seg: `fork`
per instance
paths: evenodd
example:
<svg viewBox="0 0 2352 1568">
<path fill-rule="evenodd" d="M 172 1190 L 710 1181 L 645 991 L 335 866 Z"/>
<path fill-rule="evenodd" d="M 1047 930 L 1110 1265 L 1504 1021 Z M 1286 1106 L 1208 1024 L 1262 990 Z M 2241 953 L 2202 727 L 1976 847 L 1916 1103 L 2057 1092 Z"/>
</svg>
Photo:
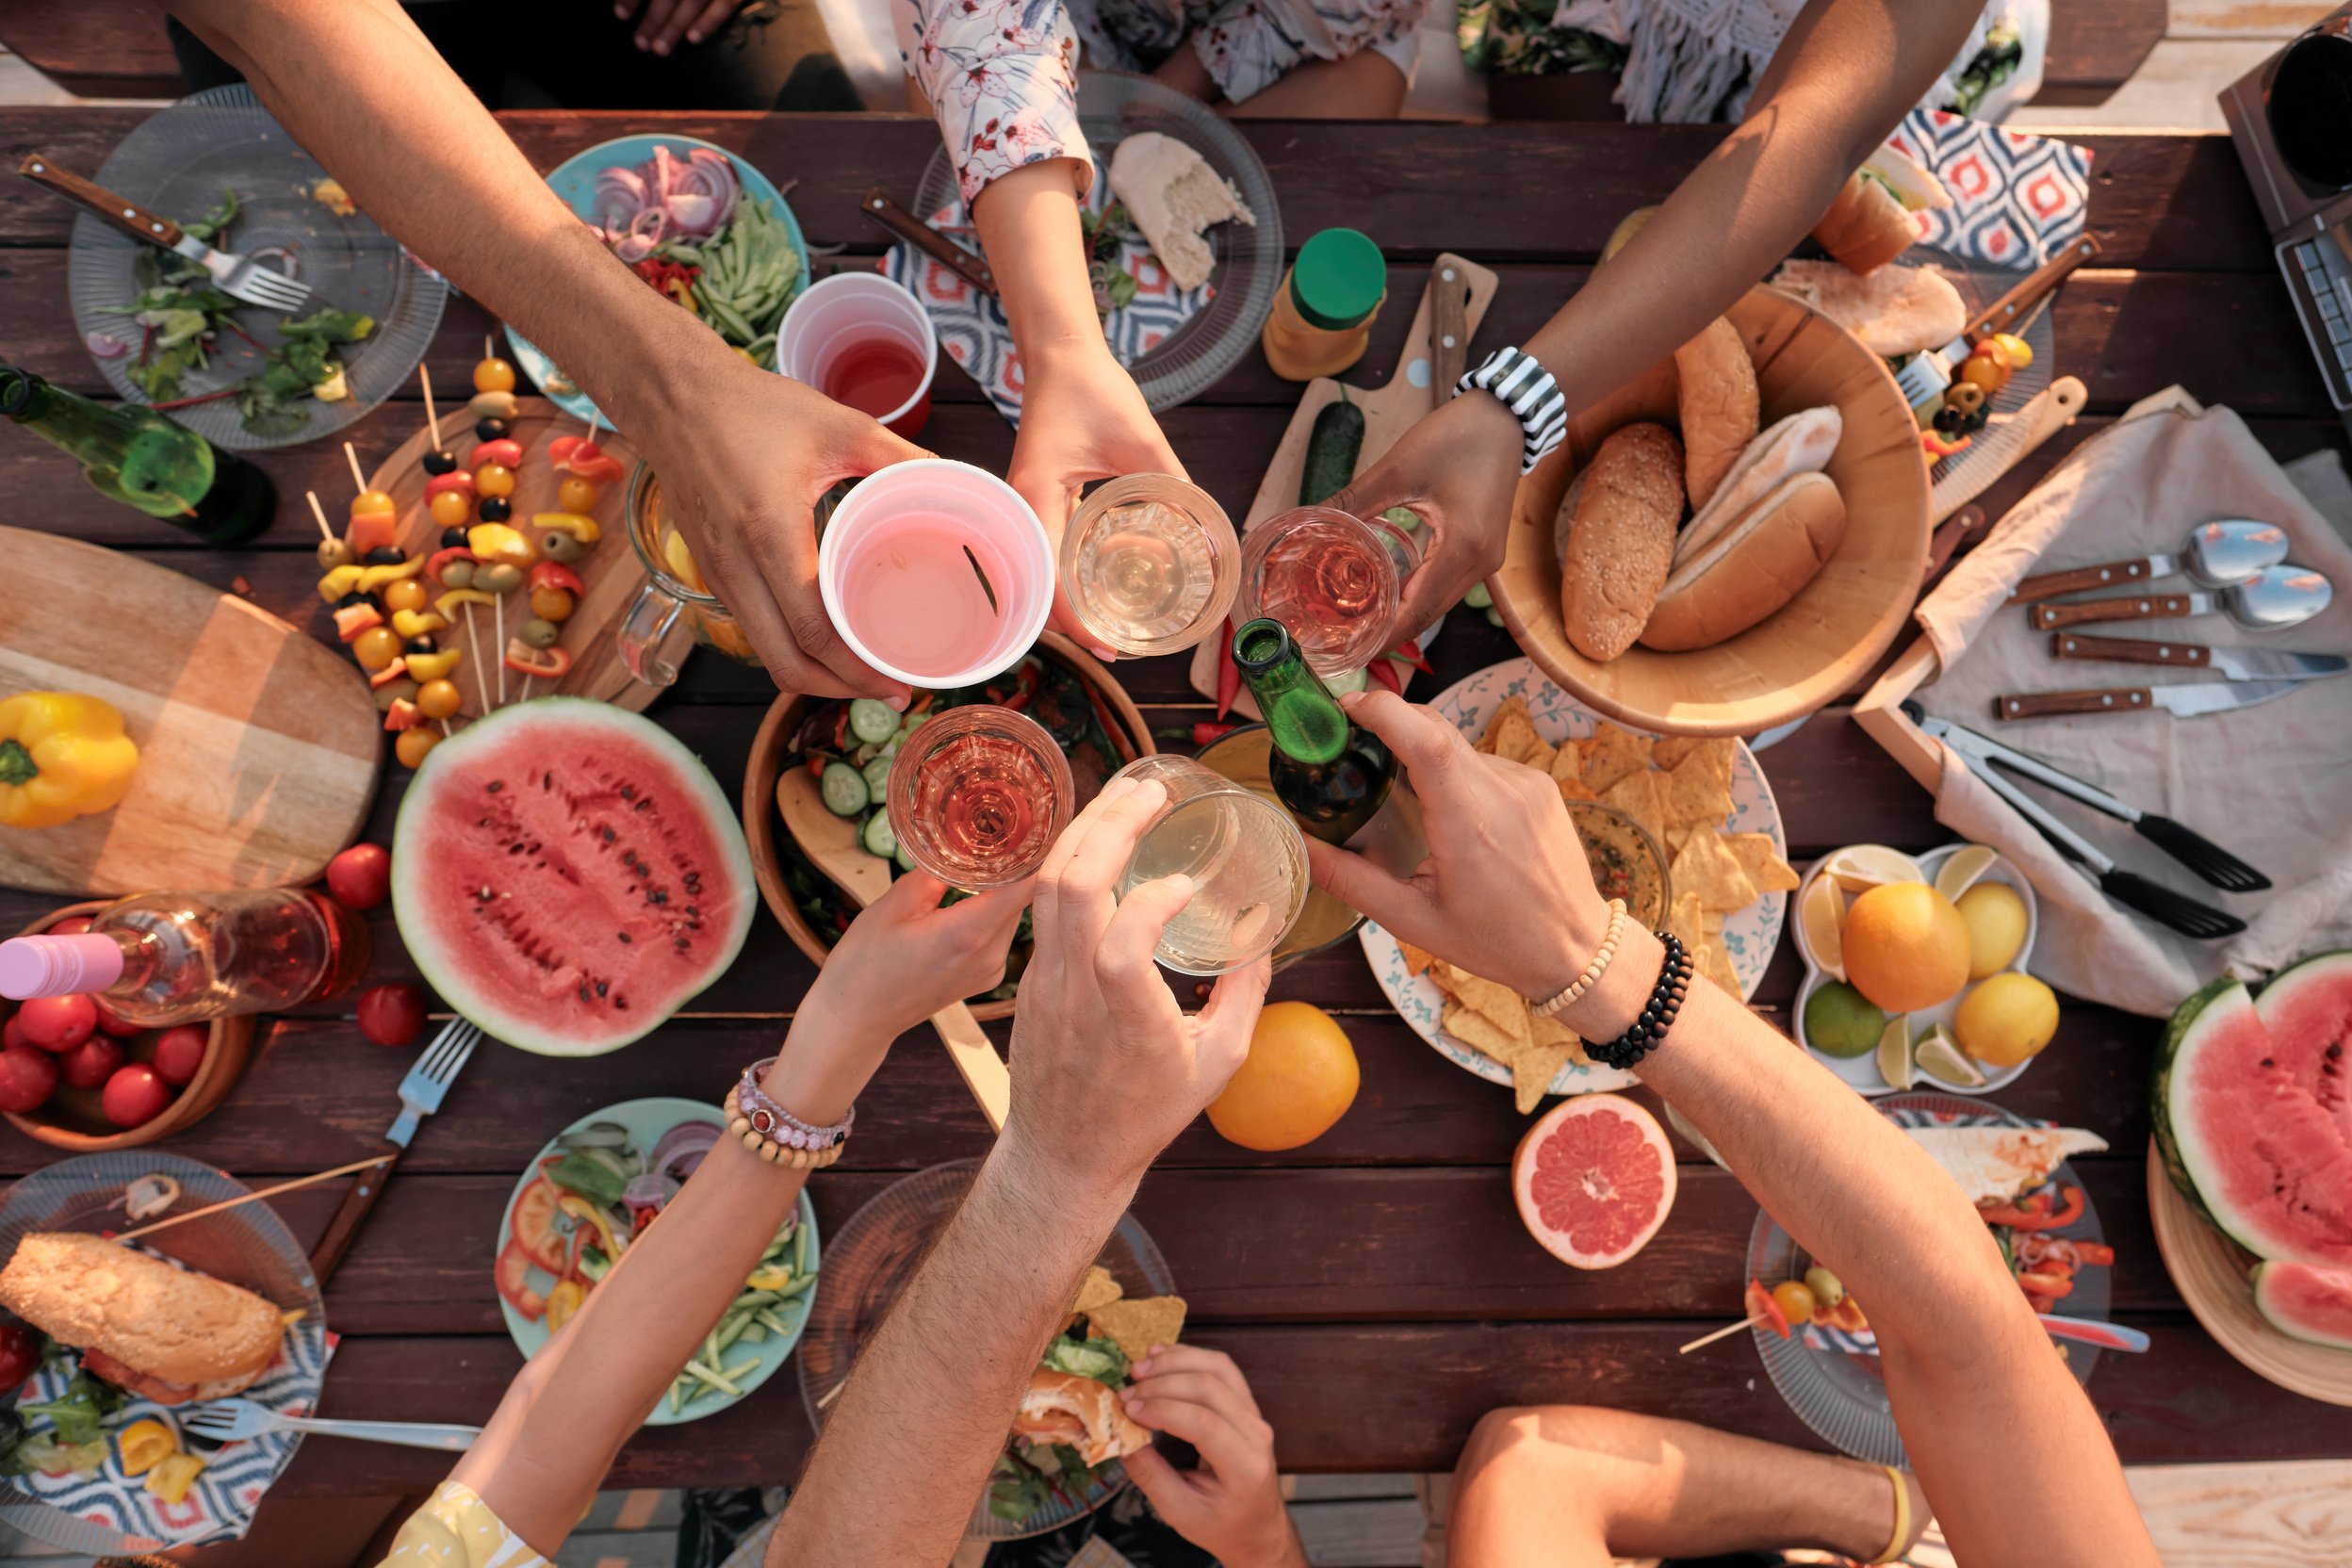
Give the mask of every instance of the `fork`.
<svg viewBox="0 0 2352 1568">
<path fill-rule="evenodd" d="M 466 1425 L 305 1418 L 283 1415 L 247 1398 L 227 1398 L 189 1409 L 178 1415 L 179 1424 L 190 1433 L 220 1443 L 249 1440 L 270 1432 L 287 1431 L 310 1435 L 329 1436 L 454 1452 L 466 1451 L 481 1434 L 482 1429 Z"/>
<path fill-rule="evenodd" d="M 220 289 L 247 303 L 288 314 L 302 309 L 311 297 L 310 285 L 262 266 L 248 257 L 220 250 L 185 233 L 180 226 L 81 176 L 57 167 L 46 154 L 33 153 L 21 162 L 18 172 L 133 237 L 201 264 Z"/>
<path fill-rule="evenodd" d="M 2086 234 L 2062 247 L 2056 254 L 1964 325 L 1961 335 L 1941 349 L 1925 351 L 1909 357 L 1896 371 L 1897 384 L 1915 412 L 1949 388 L 1957 367 L 1982 339 L 2001 332 L 2018 335 L 2053 302 L 2058 286 L 2075 270 L 2099 254 L 2100 247 L 2095 237 Z"/>
<path fill-rule="evenodd" d="M 402 1108 L 384 1136 L 391 1145 L 403 1152 L 417 1131 L 422 1119 L 438 1111 L 450 1084 L 466 1064 L 482 1035 L 479 1027 L 462 1017 L 451 1019 L 412 1067 L 397 1089 Z M 392 1163 L 361 1172 L 309 1257 L 314 1275 L 322 1284 L 332 1274 L 392 1176 Z"/>
</svg>

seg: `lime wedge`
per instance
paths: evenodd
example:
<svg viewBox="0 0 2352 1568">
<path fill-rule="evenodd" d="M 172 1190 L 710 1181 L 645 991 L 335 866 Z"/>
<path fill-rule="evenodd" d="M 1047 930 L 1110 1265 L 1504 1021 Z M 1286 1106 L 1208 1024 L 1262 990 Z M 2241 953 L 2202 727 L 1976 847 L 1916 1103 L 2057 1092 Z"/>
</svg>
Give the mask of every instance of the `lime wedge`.
<svg viewBox="0 0 2352 1568">
<path fill-rule="evenodd" d="M 1844 977 L 1841 933 L 1845 910 L 1845 895 L 1835 878 L 1825 874 L 1817 875 L 1807 884 L 1801 898 L 1798 915 L 1803 935 L 1817 966 L 1827 973 L 1840 979 Z"/>
<path fill-rule="evenodd" d="M 1972 1088 L 1984 1086 L 1988 1080 L 1981 1069 L 1961 1051 L 1952 1031 L 1945 1025 L 1936 1024 L 1918 1040 L 1914 1054 L 1919 1072 L 1946 1083 Z"/>
<path fill-rule="evenodd" d="M 1934 884 L 1937 892 L 1954 902 L 1990 868 L 1998 858 L 1998 852 L 1990 846 L 1971 843 L 1952 854 L 1938 871 Z"/>
<path fill-rule="evenodd" d="M 1912 857 L 1883 845 L 1864 844 L 1843 847 L 1826 858 L 1821 870 L 1824 876 L 1835 879 L 1846 892 L 1858 893 L 1892 882 L 1926 883 L 1928 879 Z"/>
<path fill-rule="evenodd" d="M 1876 1050 L 1876 1066 L 1881 1075 L 1891 1087 L 1899 1091 L 1911 1089 L 1917 1082 L 1908 1015 L 1897 1015 L 1888 1021 Z"/>
</svg>

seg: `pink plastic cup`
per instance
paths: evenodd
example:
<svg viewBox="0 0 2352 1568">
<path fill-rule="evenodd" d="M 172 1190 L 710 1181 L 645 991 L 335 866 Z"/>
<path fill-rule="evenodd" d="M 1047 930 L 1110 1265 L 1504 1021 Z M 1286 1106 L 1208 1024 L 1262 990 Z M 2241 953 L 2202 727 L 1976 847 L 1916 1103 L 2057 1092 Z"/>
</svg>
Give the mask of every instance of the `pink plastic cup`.
<svg viewBox="0 0 2352 1568">
<path fill-rule="evenodd" d="M 778 371 L 876 417 L 893 433 L 912 440 L 926 424 L 938 355 L 936 338 L 927 311 L 912 293 L 878 272 L 839 272 L 811 286 L 792 302 L 779 327 L 776 356 Z M 869 406 L 875 399 L 858 393 L 908 384 L 913 363 L 920 361 L 920 379 L 892 407 Z M 869 379 L 878 372 L 886 381 Z"/>
</svg>

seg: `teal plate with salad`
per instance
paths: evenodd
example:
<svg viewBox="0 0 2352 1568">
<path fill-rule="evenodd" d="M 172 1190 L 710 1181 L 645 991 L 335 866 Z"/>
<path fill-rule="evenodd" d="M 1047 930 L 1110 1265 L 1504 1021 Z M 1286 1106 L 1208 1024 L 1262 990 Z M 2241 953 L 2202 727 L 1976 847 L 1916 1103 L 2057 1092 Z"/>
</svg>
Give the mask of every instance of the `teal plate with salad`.
<svg viewBox="0 0 2352 1568">
<path fill-rule="evenodd" d="M 776 332 L 786 308 L 808 282 L 809 262 L 803 232 L 778 188 L 760 171 L 727 150 L 691 137 L 647 134 L 615 139 L 578 154 L 547 174 L 548 186 L 575 213 L 604 236 L 608 248 L 659 290 L 688 295 L 696 313 L 733 347 L 749 351 L 757 364 L 772 368 Z M 593 401 L 563 374 L 548 355 L 509 327 L 505 333 L 517 365 L 561 409 L 584 422 L 599 415 Z"/>
<path fill-rule="evenodd" d="M 494 1281 L 509 1334 L 528 1359 L 552 1338 L 551 1322 L 565 1311 L 560 1293 L 568 1278 L 583 1301 L 614 1261 L 604 1233 L 621 1255 L 637 1231 L 657 1222 L 659 1211 L 725 1132 L 716 1107 L 686 1099 L 663 1097 L 623 1102 L 583 1117 L 544 1146 L 511 1195 L 499 1226 Z M 678 1425 L 727 1409 L 764 1384 L 795 1350 L 813 1304 L 821 1256 L 814 1211 L 804 1190 L 795 1214 L 770 1242 L 764 1256 L 678 1379 L 647 1418 L 648 1426 Z"/>
</svg>

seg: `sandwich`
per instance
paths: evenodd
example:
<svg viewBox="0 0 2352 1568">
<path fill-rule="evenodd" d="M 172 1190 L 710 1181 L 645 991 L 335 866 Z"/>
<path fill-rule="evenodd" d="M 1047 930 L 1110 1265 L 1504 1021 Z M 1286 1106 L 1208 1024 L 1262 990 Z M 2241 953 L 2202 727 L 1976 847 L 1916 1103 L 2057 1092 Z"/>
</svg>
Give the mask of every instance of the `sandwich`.
<svg viewBox="0 0 2352 1568">
<path fill-rule="evenodd" d="M 1054 1500 L 1082 1498 L 1102 1478 L 1102 1467 L 1151 1445 L 1152 1433 L 1128 1416 L 1117 1395 L 1128 1383 L 1130 1365 L 1157 1348 L 1178 1343 L 1186 1306 L 1180 1297 L 1129 1298 L 1107 1268 L 1090 1267 L 1072 1303 L 1068 1325 L 1048 1347 L 1023 1393 L 1005 1448 L 995 1462 L 987 1499 L 993 1515 L 1014 1523 L 1025 1522 Z"/>
<path fill-rule="evenodd" d="M 1952 198 L 1935 175 L 1919 162 L 1889 145 L 1882 145 L 1845 183 L 1811 236 L 1843 266 L 1857 274 L 1867 274 L 1895 259 L 1910 246 L 1917 235 L 1915 213 L 1952 206 Z"/>
<path fill-rule="evenodd" d="M 2031 1194 L 2049 1184 L 2063 1162 L 2074 1154 L 2103 1152 L 2108 1146 L 2104 1139 L 2085 1130 L 2069 1128 L 1978 1126 L 1907 1128 L 1910 1136 L 1922 1146 L 1976 1205 L 2006 1203 Z"/>
<path fill-rule="evenodd" d="M 1968 322 L 1968 309 L 1956 288 L 1935 269 L 1923 267 L 1883 267 L 1860 277 L 1838 262 L 1794 260 L 1784 263 L 1772 280 L 1772 286 L 1800 299 L 1850 332 L 1876 355 L 1893 361 L 1958 338 Z"/>
<path fill-rule="evenodd" d="M 1110 1385 L 1087 1376 L 1042 1367 L 1034 1373 L 1022 1398 L 1013 1429 L 1014 1440 L 1031 1445 L 1067 1445 L 1086 1466 L 1099 1465 L 1149 1446 L 1152 1434 L 1126 1415 Z"/>
<path fill-rule="evenodd" d="M 81 1350 L 83 1370 L 110 1384 L 164 1405 L 230 1396 L 254 1384 L 276 1358 L 286 1324 L 280 1309 L 256 1294 L 101 1237 L 83 1233 L 32 1233 L 24 1236 L 0 1277 L 0 1304 L 60 1344 Z"/>
<path fill-rule="evenodd" d="M 1774 487 L 1720 531 L 1713 542 L 1671 570 L 1639 639 L 1644 646 L 1669 653 L 1712 646 L 1740 633 L 1787 606 L 1814 579 L 1835 552 L 1847 526 L 1847 513 L 1838 486 L 1823 473 L 1803 471 Z"/>
<path fill-rule="evenodd" d="M 1195 149 L 1160 132 L 1141 132 L 1125 137 L 1115 149 L 1108 171 L 1109 187 L 1145 237 L 1164 270 L 1180 288 L 1194 289 L 1206 284 L 1215 268 L 1215 255 L 1202 235 L 1209 227 L 1231 220 L 1255 226 L 1254 215 L 1231 183 L 1219 177 Z"/>
</svg>

